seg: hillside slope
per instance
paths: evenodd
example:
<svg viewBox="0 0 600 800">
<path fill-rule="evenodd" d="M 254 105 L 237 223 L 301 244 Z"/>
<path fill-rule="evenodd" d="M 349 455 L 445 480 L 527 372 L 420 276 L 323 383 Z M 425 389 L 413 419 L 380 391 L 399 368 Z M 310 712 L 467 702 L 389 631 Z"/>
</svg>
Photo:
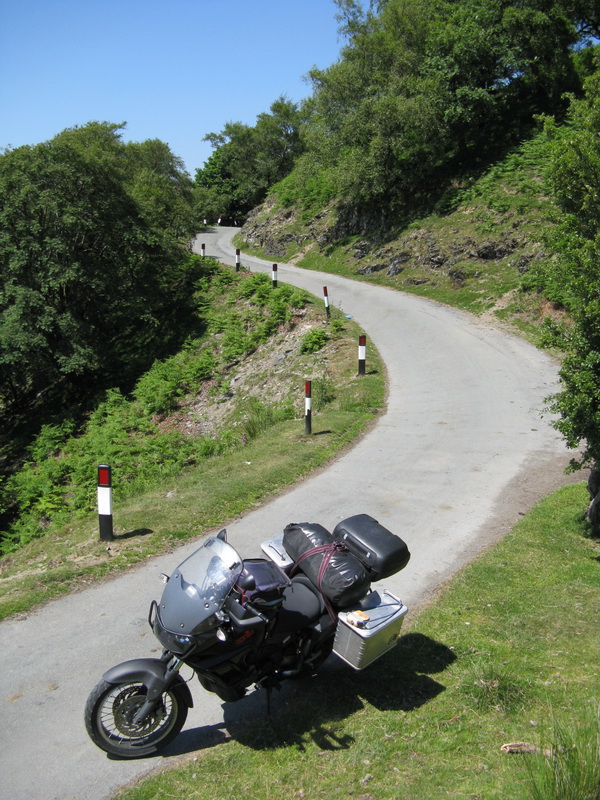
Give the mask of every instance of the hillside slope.
<svg viewBox="0 0 600 800">
<path fill-rule="evenodd" d="M 479 314 L 486 312 L 535 338 L 534 330 L 547 315 L 561 315 L 545 298 L 527 290 L 524 277 L 546 257 L 543 237 L 555 208 L 545 192 L 543 175 L 548 161 L 548 147 L 543 133 L 537 133 L 479 176 L 468 176 L 444 196 L 429 216 L 399 222 L 395 228 L 372 228 L 372 222 L 331 205 L 312 216 L 300 207 L 286 207 L 280 200 L 277 187 L 263 206 L 255 209 L 240 232 L 243 245 L 262 255 L 292 262 L 304 267 L 324 270 L 417 294 Z"/>
</svg>

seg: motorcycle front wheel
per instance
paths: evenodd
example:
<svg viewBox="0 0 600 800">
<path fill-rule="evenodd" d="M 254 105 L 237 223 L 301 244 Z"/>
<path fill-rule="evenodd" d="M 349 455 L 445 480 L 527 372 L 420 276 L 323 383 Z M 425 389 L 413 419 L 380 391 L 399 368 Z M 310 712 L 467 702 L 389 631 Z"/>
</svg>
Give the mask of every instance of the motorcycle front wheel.
<svg viewBox="0 0 600 800">
<path fill-rule="evenodd" d="M 146 688 L 141 681 L 125 681 L 117 684 L 101 681 L 91 693 L 87 701 L 85 711 L 85 720 L 87 732 L 94 743 L 105 752 L 127 759 L 146 757 L 157 753 L 176 737 L 181 730 L 187 717 L 188 707 L 173 685 L 163 693 L 154 711 L 140 723 L 134 723 L 134 716 L 146 700 Z"/>
</svg>

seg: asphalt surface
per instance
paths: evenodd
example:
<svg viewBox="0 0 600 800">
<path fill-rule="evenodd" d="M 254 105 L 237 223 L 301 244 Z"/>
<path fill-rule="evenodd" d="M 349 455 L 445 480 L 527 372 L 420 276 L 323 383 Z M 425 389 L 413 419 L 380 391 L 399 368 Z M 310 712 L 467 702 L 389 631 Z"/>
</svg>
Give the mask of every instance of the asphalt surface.
<svg viewBox="0 0 600 800">
<path fill-rule="evenodd" d="M 229 539 L 245 557 L 260 555 L 259 542 L 281 533 L 287 522 L 314 521 L 332 529 L 339 520 L 357 513 L 369 513 L 406 540 L 413 556 L 406 570 L 381 583 L 401 596 L 410 609 L 422 604 L 460 566 L 504 533 L 537 499 L 570 480 L 563 474 L 570 455 L 542 411 L 544 399 L 558 387 L 555 361 L 523 341 L 453 309 L 384 288 L 279 263 L 277 280 L 303 287 L 321 298 L 326 285 L 331 303 L 358 322 L 385 360 L 389 382 L 387 410 L 364 438 L 337 461 L 284 494 L 228 524 Z M 227 722 L 264 713 L 264 699 L 254 694 L 230 705 L 203 691 L 196 681 L 191 684 L 195 702 L 183 732 L 163 756 L 132 762 L 112 760 L 92 744 L 84 729 L 83 710 L 87 696 L 107 668 L 130 658 L 158 655 L 160 651 L 146 623 L 150 600 L 160 597 L 159 571 L 169 572 L 198 545 L 193 543 L 121 577 L 54 602 L 24 618 L 0 623 L 0 797 L 4 800 L 102 800 L 132 780 L 185 754 L 218 744 L 228 737 Z M 194 248 L 235 264 L 235 250 L 230 242 L 235 229 L 219 228 L 198 237 Z M 242 266 L 271 273 L 271 263 L 242 255 Z M 348 668 L 332 656 L 325 668 L 339 671 L 340 681 Z M 318 415 L 313 416 L 313 433 L 318 431 Z M 285 692 L 301 692 L 300 683 Z"/>
</svg>

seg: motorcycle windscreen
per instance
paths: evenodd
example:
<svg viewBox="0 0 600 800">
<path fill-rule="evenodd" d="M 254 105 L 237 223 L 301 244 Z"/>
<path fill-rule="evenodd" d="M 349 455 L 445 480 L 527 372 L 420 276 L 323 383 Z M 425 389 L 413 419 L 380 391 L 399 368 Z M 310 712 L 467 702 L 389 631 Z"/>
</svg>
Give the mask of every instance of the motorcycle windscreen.
<svg viewBox="0 0 600 800">
<path fill-rule="evenodd" d="M 161 621 L 165 628 L 174 633 L 191 634 L 207 630 L 219 623 L 213 617 L 222 607 L 228 595 L 235 584 L 242 570 L 242 560 L 236 550 L 229 544 L 219 539 L 211 537 L 205 541 L 203 545 L 178 566 L 167 582 L 159 604 Z"/>
</svg>

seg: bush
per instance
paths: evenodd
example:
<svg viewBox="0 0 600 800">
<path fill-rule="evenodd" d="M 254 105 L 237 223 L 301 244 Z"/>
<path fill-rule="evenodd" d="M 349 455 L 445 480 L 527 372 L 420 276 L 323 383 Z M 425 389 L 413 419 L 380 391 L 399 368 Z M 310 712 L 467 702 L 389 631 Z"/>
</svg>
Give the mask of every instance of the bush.
<svg viewBox="0 0 600 800">
<path fill-rule="evenodd" d="M 300 345 L 300 352 L 308 354 L 316 352 L 323 348 L 326 344 L 329 338 L 329 336 L 326 330 L 322 328 L 313 328 L 303 336 Z"/>
<path fill-rule="evenodd" d="M 321 378 L 317 378 L 312 381 L 312 395 L 313 407 L 315 411 L 319 411 L 323 409 L 324 406 L 332 402 L 336 397 L 334 385 L 330 378 L 323 377 Z"/>
<path fill-rule="evenodd" d="M 139 379 L 134 390 L 134 397 L 140 402 L 146 414 L 164 414 L 176 408 L 180 397 L 198 386 L 200 382 L 211 377 L 216 365 L 214 354 L 209 349 L 202 349 L 198 352 L 185 350 L 170 359 L 155 362 L 151 369 Z"/>
<path fill-rule="evenodd" d="M 280 421 L 287 419 L 293 418 L 293 409 L 287 406 L 283 407 L 269 406 L 256 399 L 252 399 L 245 405 L 241 427 L 246 440 L 254 439 L 273 425 Z"/>
</svg>

